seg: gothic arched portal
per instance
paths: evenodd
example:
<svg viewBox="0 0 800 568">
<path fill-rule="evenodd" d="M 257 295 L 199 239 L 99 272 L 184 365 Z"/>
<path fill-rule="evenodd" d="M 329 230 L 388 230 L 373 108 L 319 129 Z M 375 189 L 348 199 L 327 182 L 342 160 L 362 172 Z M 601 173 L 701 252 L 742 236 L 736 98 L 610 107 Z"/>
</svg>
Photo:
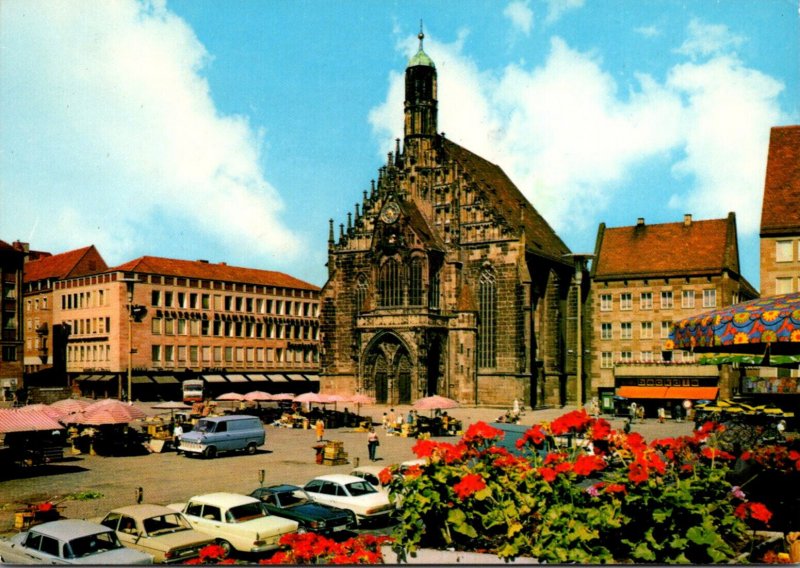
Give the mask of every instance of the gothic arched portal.
<svg viewBox="0 0 800 568">
<path fill-rule="evenodd" d="M 365 392 L 374 397 L 379 404 L 410 404 L 412 400 L 413 367 L 411 357 L 406 346 L 395 334 L 385 334 L 369 346 L 364 356 L 363 383 Z"/>
</svg>

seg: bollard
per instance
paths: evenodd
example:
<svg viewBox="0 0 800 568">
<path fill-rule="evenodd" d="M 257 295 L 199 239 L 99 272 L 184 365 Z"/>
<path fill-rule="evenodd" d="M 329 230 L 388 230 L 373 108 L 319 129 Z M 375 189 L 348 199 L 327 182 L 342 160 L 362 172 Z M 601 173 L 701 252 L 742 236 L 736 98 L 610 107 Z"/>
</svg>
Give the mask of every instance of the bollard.
<svg viewBox="0 0 800 568">
<path fill-rule="evenodd" d="M 259 480 L 260 486 L 264 486 L 263 485 L 265 478 L 265 471 L 266 470 L 262 469 L 260 470 L 259 471 Z"/>
<path fill-rule="evenodd" d="M 140 505 L 143 501 L 143 489 L 142 487 L 138 487 L 136 491 L 136 503 Z"/>
<path fill-rule="evenodd" d="M 356 468 L 359 467 L 360 461 L 360 457 L 356 456 L 354 459 Z"/>
</svg>

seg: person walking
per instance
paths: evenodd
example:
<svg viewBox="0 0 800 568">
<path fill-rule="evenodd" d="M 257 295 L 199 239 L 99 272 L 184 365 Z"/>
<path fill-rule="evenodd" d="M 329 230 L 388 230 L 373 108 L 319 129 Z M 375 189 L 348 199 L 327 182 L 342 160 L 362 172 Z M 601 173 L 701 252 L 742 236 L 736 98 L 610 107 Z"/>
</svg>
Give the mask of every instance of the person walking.
<svg viewBox="0 0 800 568">
<path fill-rule="evenodd" d="M 324 422 L 322 418 L 318 418 L 315 424 L 315 428 L 316 432 L 317 442 L 321 442 L 323 438 L 324 434 L 325 427 L 324 426 Z"/>
<path fill-rule="evenodd" d="M 370 461 L 377 461 L 376 453 L 379 443 L 379 437 L 375 431 L 374 427 L 370 427 L 368 435 L 368 452 Z"/>
</svg>

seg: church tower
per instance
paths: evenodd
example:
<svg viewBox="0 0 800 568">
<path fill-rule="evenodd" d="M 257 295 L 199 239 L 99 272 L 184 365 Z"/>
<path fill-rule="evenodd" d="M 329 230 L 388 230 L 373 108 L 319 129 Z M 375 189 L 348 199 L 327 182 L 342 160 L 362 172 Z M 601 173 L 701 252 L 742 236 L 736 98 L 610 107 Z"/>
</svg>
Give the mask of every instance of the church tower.
<svg viewBox="0 0 800 568">
<path fill-rule="evenodd" d="M 407 66 L 405 74 L 405 101 L 404 105 L 405 119 L 404 135 L 406 145 L 410 139 L 417 137 L 434 137 L 437 132 L 437 75 L 435 66 L 432 60 L 423 50 L 424 33 L 420 30 L 419 37 L 419 50 L 410 60 Z"/>
</svg>

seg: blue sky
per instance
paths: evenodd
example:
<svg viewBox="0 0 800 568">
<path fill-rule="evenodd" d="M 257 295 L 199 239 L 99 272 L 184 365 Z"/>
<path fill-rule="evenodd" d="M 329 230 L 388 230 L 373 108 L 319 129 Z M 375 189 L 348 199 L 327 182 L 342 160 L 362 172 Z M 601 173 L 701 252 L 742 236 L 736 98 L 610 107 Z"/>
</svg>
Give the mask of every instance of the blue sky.
<svg viewBox="0 0 800 568">
<path fill-rule="evenodd" d="M 200 259 L 287 272 L 317 285 L 325 284 L 328 218 L 344 223 L 402 132 L 402 78 L 407 60 L 417 50 L 420 19 L 424 20 L 425 46 L 439 73 L 439 128 L 451 139 L 501 166 L 574 252 L 593 252 L 599 222 L 612 226 L 681 221 L 686 212 L 698 219 L 721 218 L 736 212 L 743 274 L 758 286 L 758 231 L 770 126 L 800 123 L 800 52 L 797 0 L 657 1 L 626 0 L 402 1 L 242 0 L 110 1 L 2 0 L 0 12 L 0 239 L 29 241 L 32 248 L 57 253 L 94 243 L 111 266 L 145 255 Z"/>
</svg>

